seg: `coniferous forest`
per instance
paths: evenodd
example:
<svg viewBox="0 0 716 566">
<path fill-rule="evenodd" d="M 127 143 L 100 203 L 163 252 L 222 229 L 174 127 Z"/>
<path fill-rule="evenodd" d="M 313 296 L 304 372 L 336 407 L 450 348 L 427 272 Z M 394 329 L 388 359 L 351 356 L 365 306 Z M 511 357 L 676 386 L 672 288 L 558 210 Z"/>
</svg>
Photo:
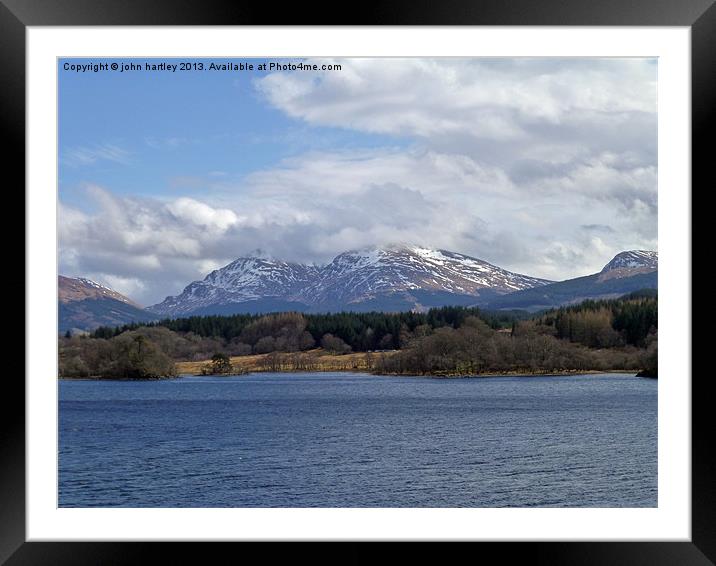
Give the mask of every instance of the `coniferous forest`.
<svg viewBox="0 0 716 566">
<path fill-rule="evenodd" d="M 264 315 L 199 316 L 112 327 L 102 327 L 87 335 L 62 335 L 59 340 L 59 372 L 61 377 L 83 377 L 143 379 L 175 376 L 177 362 L 208 360 L 206 372 L 231 373 L 231 357 L 269 354 L 274 362 L 283 355 L 299 361 L 298 353 L 322 351 L 335 355 L 365 352 L 371 361 L 365 366 L 378 373 L 426 375 L 474 375 L 500 373 L 555 373 L 589 371 L 626 370 L 657 377 L 657 295 L 652 289 L 611 300 L 590 301 L 532 314 L 522 311 L 484 311 L 476 308 L 442 307 L 419 313 L 347 312 L 319 314 L 287 313 Z M 297 362 L 292 366 L 273 363 L 274 368 L 306 369 Z"/>
</svg>

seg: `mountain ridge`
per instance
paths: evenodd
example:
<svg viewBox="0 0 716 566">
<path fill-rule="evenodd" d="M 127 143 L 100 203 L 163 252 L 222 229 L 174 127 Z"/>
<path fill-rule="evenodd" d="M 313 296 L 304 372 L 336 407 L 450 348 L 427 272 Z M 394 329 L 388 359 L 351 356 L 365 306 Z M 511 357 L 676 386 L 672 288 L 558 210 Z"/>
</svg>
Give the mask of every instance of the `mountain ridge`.
<svg viewBox="0 0 716 566">
<path fill-rule="evenodd" d="M 511 272 L 480 259 L 450 251 L 405 244 L 393 244 L 387 246 L 362 248 L 341 253 L 322 266 L 253 257 L 238 258 L 226 266 L 211 273 L 201 281 L 192 282 L 182 292 L 148 308 L 152 312 L 167 316 L 186 315 L 197 312 L 259 312 L 251 305 L 259 300 L 266 309 L 266 300 L 295 305 L 294 309 L 314 312 L 322 310 L 412 310 L 447 304 L 473 304 L 489 297 L 547 284 L 552 281 Z"/>
</svg>

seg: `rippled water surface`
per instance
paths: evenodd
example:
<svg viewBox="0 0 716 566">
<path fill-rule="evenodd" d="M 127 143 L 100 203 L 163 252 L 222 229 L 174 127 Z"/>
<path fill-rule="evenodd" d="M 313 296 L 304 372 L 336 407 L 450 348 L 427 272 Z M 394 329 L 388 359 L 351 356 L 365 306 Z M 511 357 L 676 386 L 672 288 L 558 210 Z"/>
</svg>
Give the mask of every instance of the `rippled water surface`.
<svg viewBox="0 0 716 566">
<path fill-rule="evenodd" d="M 453 379 L 405 378 L 328 373 L 324 374 L 262 374 L 234 377 L 192 377 L 156 382 L 60 381 L 59 456 L 59 505 L 77 507 L 468 507 L 537 506 L 640 507 L 657 505 L 657 381 L 620 374 L 560 377 L 516 377 Z"/>
</svg>

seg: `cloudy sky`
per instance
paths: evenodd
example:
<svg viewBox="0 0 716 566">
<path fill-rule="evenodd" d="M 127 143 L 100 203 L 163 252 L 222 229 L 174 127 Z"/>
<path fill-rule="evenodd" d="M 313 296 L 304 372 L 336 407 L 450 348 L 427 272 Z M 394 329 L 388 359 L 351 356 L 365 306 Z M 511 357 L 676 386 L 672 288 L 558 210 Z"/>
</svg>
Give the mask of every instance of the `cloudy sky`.
<svg viewBox="0 0 716 566">
<path fill-rule="evenodd" d="M 237 257 L 259 249 L 279 259 L 323 263 L 344 250 L 395 242 L 415 243 L 468 254 L 516 272 L 557 280 L 597 272 L 614 254 L 627 249 L 657 249 L 657 65 L 654 59 L 389 59 L 315 60 L 342 65 L 340 71 L 110 72 L 82 73 L 59 70 L 59 235 L 61 275 L 90 277 L 150 306 Z"/>
</svg>

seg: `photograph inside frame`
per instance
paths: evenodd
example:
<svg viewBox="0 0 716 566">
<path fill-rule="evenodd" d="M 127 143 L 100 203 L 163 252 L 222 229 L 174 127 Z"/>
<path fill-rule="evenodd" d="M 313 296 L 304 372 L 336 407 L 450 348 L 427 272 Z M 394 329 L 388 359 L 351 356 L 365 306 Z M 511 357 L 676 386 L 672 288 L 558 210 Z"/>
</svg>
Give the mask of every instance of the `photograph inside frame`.
<svg viewBox="0 0 716 566">
<path fill-rule="evenodd" d="M 334 508 L 657 507 L 657 58 L 419 58 L 303 59 L 58 59 L 58 325 L 59 435 L 58 503 L 59 507 L 313 507 Z"/>
</svg>

